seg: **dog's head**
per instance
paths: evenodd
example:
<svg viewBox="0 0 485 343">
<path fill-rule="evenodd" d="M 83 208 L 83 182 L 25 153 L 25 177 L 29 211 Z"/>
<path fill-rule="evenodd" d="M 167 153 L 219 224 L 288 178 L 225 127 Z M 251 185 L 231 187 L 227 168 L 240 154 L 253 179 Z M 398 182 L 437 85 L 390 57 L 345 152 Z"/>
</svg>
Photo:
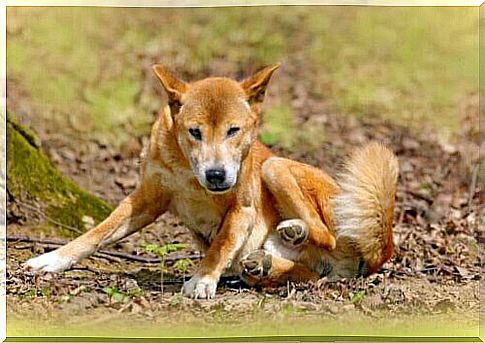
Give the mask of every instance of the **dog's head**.
<svg viewBox="0 0 485 343">
<path fill-rule="evenodd" d="M 273 73 L 280 65 L 276 64 L 262 69 L 250 77 L 240 82 L 231 79 L 219 77 L 208 78 L 188 84 L 174 76 L 171 72 L 161 65 L 155 65 L 153 68 L 167 93 L 173 124 L 172 128 L 180 148 L 185 157 L 189 162 L 196 177 L 202 186 L 212 193 L 223 193 L 231 189 L 236 183 L 241 164 L 247 155 L 251 145 L 257 137 L 260 117 L 260 109 L 268 83 Z"/>
</svg>

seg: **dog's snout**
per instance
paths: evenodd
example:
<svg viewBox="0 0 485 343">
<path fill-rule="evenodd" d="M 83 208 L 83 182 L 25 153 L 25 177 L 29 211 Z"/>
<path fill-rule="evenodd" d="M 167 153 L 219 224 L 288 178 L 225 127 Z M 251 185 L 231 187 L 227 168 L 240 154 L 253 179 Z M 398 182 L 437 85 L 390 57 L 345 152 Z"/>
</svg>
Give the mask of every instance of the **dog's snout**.
<svg viewBox="0 0 485 343">
<path fill-rule="evenodd" d="M 224 183 L 224 182 L 226 178 L 226 173 L 224 169 L 209 169 L 205 171 L 206 176 L 206 180 L 210 183 L 215 185 Z"/>
</svg>

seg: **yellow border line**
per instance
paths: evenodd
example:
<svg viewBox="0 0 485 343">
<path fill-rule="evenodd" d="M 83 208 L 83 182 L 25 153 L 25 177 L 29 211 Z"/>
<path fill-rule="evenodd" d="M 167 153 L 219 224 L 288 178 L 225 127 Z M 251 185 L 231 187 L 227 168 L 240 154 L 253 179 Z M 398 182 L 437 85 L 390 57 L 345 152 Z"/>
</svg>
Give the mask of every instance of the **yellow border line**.
<svg viewBox="0 0 485 343">
<path fill-rule="evenodd" d="M 0 142 L 0 160 L 1 168 L 5 173 L 3 181 L 3 184 L 6 185 L 6 9 L 4 5 L 1 5 L 0 14 L 0 23 L 4 23 L 3 27 L 3 31 L 0 35 L 0 84 L 0 118 L 5 118 L 0 124 L 1 136 L 5 137 L 4 142 Z M 5 225 L 0 225 L 0 239 L 4 239 L 0 244 L 0 319 L 0 339 L 1 343 L 6 337 L 6 189 L 0 187 L 0 192 L 3 196 L 4 202 L 0 204 L 0 210 L 5 221 Z"/>
<path fill-rule="evenodd" d="M 410 0 L 406 1 L 386 0 L 214 0 L 210 1 L 204 0 L 86 0 L 5 0 L 6 6 L 106 6 L 129 7 L 205 7 L 228 6 L 259 6 L 282 5 L 353 5 L 378 6 L 480 6 L 484 0 Z"/>
<path fill-rule="evenodd" d="M 4 30 L 0 36 L 0 91 L 0 111 L 4 119 L 0 124 L 0 130 L 4 133 L 5 141 L 0 143 L 0 149 L 5 149 L 6 145 L 6 34 L 6 7 L 11 6 L 96 6 L 129 7 L 204 7 L 227 6 L 260 6 L 283 5 L 348 5 L 375 6 L 458 6 L 462 7 L 481 6 L 485 0 L 409 0 L 405 2 L 388 0 L 360 0 L 333 1 L 313 0 L 232 0 L 215 0 L 210 2 L 202 0 L 97 0 L 90 1 L 75 0 L 7 0 L 0 4 L 0 21 L 3 25 Z M 2 249 L 0 244 L 0 343 L 6 339 L 6 272 L 5 268 L 6 260 L 6 249 Z M 0 226 L 0 238 L 6 239 L 6 231 L 4 226 Z M 3 158 L 0 153 L 0 161 L 4 166 L 6 162 Z M 6 204 L 1 204 L 0 209 L 6 210 Z M 4 194 L 6 199 L 5 189 L 0 189 Z"/>
</svg>

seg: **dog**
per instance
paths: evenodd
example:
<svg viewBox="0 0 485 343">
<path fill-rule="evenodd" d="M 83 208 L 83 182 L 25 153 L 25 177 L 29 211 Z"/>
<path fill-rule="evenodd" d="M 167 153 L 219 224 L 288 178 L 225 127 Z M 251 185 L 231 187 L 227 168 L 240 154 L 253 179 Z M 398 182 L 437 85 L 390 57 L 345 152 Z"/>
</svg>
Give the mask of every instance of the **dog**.
<svg viewBox="0 0 485 343">
<path fill-rule="evenodd" d="M 376 142 L 356 151 L 347 164 L 347 169 L 337 181 L 319 169 L 294 161 L 277 157 L 257 139 L 261 118 L 261 108 L 270 79 L 280 64 L 275 64 L 262 69 L 240 82 L 225 77 L 212 77 L 189 83 L 183 81 L 162 65 L 154 65 L 153 70 L 168 95 L 168 104 L 162 108 L 152 128 L 149 144 L 141 154 L 140 179 L 136 188 L 103 222 L 66 245 L 27 261 L 25 267 L 35 271 L 62 272 L 102 247 L 122 239 L 156 220 L 164 212 L 169 211 L 179 217 L 189 229 L 204 254 L 196 272 L 181 288 L 184 295 L 197 298 L 211 298 L 215 296 L 218 281 L 225 270 L 235 271 L 250 285 L 280 284 L 284 282 L 314 280 L 324 275 L 333 278 L 373 273 L 393 254 L 392 225 L 398 163 L 391 151 Z"/>
</svg>

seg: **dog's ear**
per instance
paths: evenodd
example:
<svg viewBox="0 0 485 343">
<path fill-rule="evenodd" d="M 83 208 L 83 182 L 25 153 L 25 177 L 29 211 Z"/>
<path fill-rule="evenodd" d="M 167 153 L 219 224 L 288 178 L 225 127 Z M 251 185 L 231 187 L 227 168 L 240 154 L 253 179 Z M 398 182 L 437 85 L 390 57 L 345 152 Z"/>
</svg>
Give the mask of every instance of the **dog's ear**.
<svg viewBox="0 0 485 343">
<path fill-rule="evenodd" d="M 187 83 L 179 79 L 171 72 L 166 68 L 161 65 L 157 64 L 152 67 L 154 72 L 160 81 L 162 85 L 166 91 L 168 96 L 168 103 L 170 107 L 172 115 L 178 113 L 183 101 L 183 97 L 188 87 Z"/>
<path fill-rule="evenodd" d="M 250 104 L 261 103 L 264 98 L 267 86 L 272 75 L 280 66 L 279 62 L 278 64 L 275 64 L 261 68 L 261 69 L 251 76 L 242 81 L 240 84 L 246 93 Z"/>
</svg>

